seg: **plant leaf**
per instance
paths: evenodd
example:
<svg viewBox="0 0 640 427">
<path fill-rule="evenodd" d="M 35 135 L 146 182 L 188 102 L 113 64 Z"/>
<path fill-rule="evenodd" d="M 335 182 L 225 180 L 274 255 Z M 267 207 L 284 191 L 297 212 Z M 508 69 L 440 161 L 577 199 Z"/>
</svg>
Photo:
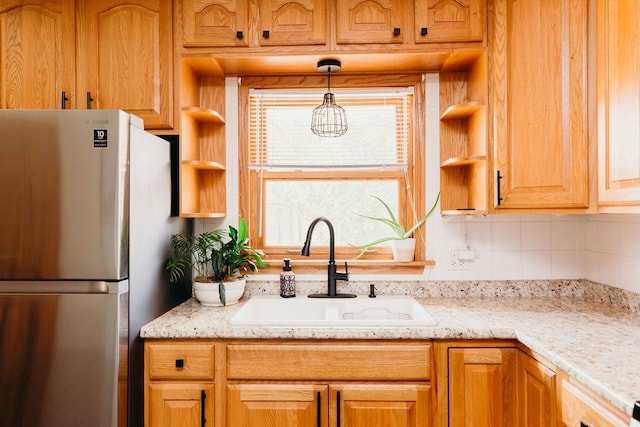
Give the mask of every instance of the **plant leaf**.
<svg viewBox="0 0 640 427">
<path fill-rule="evenodd" d="M 219 294 L 220 300 L 223 306 L 226 306 L 226 296 L 225 287 L 224 283 L 221 282 L 220 281 L 218 286 L 219 288 Z"/>
<path fill-rule="evenodd" d="M 438 203 L 440 196 L 440 192 L 438 192 L 436 199 L 433 205 L 429 211 L 405 233 L 403 237 L 406 238 L 410 237 L 413 233 L 416 230 L 423 224 L 434 211 Z"/>
</svg>

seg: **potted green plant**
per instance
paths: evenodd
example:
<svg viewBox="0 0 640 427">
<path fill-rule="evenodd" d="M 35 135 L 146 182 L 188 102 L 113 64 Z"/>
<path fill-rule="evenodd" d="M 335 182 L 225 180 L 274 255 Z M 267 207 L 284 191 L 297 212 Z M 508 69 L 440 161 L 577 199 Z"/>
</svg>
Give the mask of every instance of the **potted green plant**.
<svg viewBox="0 0 640 427">
<path fill-rule="evenodd" d="M 191 266 L 195 275 L 193 284 L 195 296 L 201 304 L 211 306 L 230 305 L 236 303 L 244 292 L 246 282 L 245 278 L 247 271 L 257 271 L 259 267 L 267 267 L 261 258 L 265 256 L 262 251 L 251 247 L 247 235 L 247 225 L 245 220 L 241 217 L 237 229 L 230 225 L 227 230 L 221 229 L 202 233 L 196 236 L 180 234 L 173 235 L 171 239 L 172 254 L 165 264 L 165 269 L 171 282 L 175 282 L 184 276 L 186 270 Z"/>
<path fill-rule="evenodd" d="M 415 222 L 411 227 L 407 228 L 401 224 L 396 216 L 388 204 L 383 199 L 376 195 L 370 195 L 383 205 L 387 213 L 388 217 L 377 217 L 359 214 L 359 216 L 386 224 L 393 230 L 393 235 L 380 238 L 372 242 L 361 245 L 349 245 L 361 251 L 356 259 L 362 256 L 370 247 L 391 241 L 394 260 L 402 262 L 409 262 L 414 260 L 415 244 L 415 238 L 412 237 L 414 233 L 428 218 L 434 211 L 439 200 L 440 194 L 439 192 L 434 203 L 426 214 Z"/>
</svg>

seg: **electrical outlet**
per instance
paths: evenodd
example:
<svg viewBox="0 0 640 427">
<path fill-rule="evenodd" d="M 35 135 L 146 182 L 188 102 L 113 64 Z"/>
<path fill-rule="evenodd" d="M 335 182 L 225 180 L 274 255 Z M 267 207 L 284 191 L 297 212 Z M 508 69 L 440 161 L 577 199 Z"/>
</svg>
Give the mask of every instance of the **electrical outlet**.
<svg viewBox="0 0 640 427">
<path fill-rule="evenodd" d="M 452 251 L 450 254 L 449 260 L 447 266 L 447 270 L 454 271 L 462 271 L 470 269 L 466 261 L 464 260 L 459 259 L 457 252 L 458 251 Z"/>
</svg>

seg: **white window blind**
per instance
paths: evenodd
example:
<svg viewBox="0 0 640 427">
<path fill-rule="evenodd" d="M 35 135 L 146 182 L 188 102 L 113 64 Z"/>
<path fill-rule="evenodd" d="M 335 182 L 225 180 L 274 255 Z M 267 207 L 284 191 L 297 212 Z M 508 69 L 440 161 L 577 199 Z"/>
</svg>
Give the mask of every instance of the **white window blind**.
<svg viewBox="0 0 640 427">
<path fill-rule="evenodd" d="M 249 168 L 265 170 L 361 169 L 406 169 L 408 160 L 408 147 L 411 130 L 410 114 L 412 110 L 413 88 L 358 91 L 352 90 L 333 90 L 338 104 L 346 110 L 349 129 L 345 135 L 337 138 L 321 138 L 311 133 L 310 124 L 313 109 L 322 103 L 323 91 L 251 90 L 249 96 Z"/>
</svg>

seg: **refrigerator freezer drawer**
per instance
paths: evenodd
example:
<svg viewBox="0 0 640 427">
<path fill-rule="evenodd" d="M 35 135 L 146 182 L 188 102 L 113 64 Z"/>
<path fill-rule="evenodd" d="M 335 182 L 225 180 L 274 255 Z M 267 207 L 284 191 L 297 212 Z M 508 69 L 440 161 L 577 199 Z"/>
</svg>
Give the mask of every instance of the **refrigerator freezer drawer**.
<svg viewBox="0 0 640 427">
<path fill-rule="evenodd" d="M 114 427 L 126 424 L 127 360 L 127 293 L 57 294 L 0 294 L 0 403 L 1 425 L 62 427 L 86 425 Z"/>
</svg>

